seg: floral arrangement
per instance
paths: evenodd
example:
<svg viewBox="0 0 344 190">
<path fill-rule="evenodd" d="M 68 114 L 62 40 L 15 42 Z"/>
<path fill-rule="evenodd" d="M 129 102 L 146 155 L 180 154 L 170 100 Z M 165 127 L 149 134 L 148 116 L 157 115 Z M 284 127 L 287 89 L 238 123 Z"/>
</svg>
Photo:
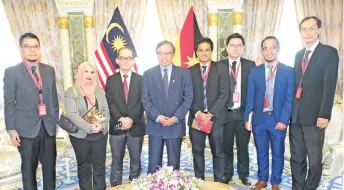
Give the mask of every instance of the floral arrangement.
<svg viewBox="0 0 344 190">
<path fill-rule="evenodd" d="M 200 186 L 202 182 L 201 180 L 194 177 L 191 177 L 189 173 L 185 171 L 179 170 L 173 170 L 173 167 L 169 166 L 170 167 L 163 167 L 159 169 L 156 173 L 152 174 L 148 174 L 145 178 L 141 178 L 135 179 L 132 182 L 133 190 L 200 190 Z"/>
</svg>

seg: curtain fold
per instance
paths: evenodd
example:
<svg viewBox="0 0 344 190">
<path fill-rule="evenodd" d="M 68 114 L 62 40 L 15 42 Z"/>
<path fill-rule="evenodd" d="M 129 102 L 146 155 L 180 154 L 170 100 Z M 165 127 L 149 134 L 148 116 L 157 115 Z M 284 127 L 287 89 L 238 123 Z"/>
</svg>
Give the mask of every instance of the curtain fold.
<svg viewBox="0 0 344 190">
<path fill-rule="evenodd" d="M 297 20 L 299 24 L 303 18 L 309 16 L 316 16 L 322 20 L 322 27 L 320 37 L 320 43 L 327 44 L 334 47 L 338 50 L 339 54 L 339 67 L 336 94 L 338 96 L 343 100 L 343 54 L 344 56 L 343 46 L 343 0 L 309 0 L 305 1 L 301 0 L 294 0 L 296 10 Z"/>
<path fill-rule="evenodd" d="M 55 67 L 57 91 L 60 102 L 63 100 L 64 93 L 62 71 L 61 47 L 59 34 L 57 9 L 54 1 L 48 0 L 3 0 L 4 8 L 10 25 L 11 31 L 15 39 L 18 40 L 21 35 L 28 32 L 31 32 L 37 35 L 40 40 L 41 48 L 41 57 L 40 61 L 44 63 Z M 18 42 L 17 44 L 18 48 L 20 48 Z"/>
<path fill-rule="evenodd" d="M 200 31 L 203 36 L 208 36 L 208 20 L 207 22 L 208 11 L 207 0 L 195 0 L 191 1 L 181 0 L 156 0 L 156 6 L 160 21 L 160 26 L 164 36 L 164 39 L 174 42 L 174 41 L 178 36 L 182 28 L 191 5 L 193 5 L 194 10 L 197 21 Z"/>
<path fill-rule="evenodd" d="M 266 36 L 273 35 L 277 35 L 280 24 L 284 3 L 284 0 L 245 0 L 243 6 L 244 10 L 243 29 L 243 37 L 245 38 L 246 46 L 244 54 L 244 57 L 255 61 L 257 65 L 263 61 L 261 53 L 260 43 Z"/>
</svg>

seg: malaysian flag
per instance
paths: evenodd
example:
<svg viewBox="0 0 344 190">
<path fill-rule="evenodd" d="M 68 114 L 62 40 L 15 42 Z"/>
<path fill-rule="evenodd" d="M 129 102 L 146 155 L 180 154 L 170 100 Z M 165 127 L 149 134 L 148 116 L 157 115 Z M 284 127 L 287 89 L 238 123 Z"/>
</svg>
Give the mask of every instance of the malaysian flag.
<svg viewBox="0 0 344 190">
<path fill-rule="evenodd" d="M 129 47 L 133 49 L 133 54 L 136 58 L 136 51 L 130 36 L 124 23 L 119 10 L 117 6 L 114 12 L 113 16 L 109 24 L 105 34 L 102 40 L 97 48 L 95 52 L 96 62 L 100 84 L 105 90 L 106 78 L 114 74 L 119 67 L 115 60 L 117 56 L 118 50 L 124 47 Z M 137 66 L 135 62 L 134 67 L 134 71 L 137 72 Z"/>
</svg>

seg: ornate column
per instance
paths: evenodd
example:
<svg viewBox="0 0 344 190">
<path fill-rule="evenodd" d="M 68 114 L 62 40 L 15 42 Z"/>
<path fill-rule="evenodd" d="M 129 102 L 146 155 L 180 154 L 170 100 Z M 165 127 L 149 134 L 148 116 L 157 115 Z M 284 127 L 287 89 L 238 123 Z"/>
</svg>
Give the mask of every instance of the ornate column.
<svg viewBox="0 0 344 190">
<path fill-rule="evenodd" d="M 212 58 L 215 62 L 217 59 L 217 46 L 218 48 L 217 41 L 217 36 L 218 18 L 218 14 L 216 9 L 209 9 L 208 17 L 208 21 L 209 31 L 208 33 L 210 40 L 211 38 L 214 44 L 214 48 L 212 56 Z"/>
<path fill-rule="evenodd" d="M 87 57 L 87 61 L 93 64 L 95 64 L 94 58 L 95 46 L 95 36 L 94 19 L 93 12 L 84 12 L 84 22 L 86 47 Z"/>
<path fill-rule="evenodd" d="M 73 85 L 73 73 L 71 69 L 72 65 L 71 66 L 70 55 L 70 46 L 69 48 L 70 42 L 69 38 L 68 23 L 68 17 L 67 13 L 59 13 L 58 21 L 59 27 L 60 36 L 61 46 L 61 51 L 63 67 L 63 73 L 64 89 L 66 90 L 71 86 Z"/>
<path fill-rule="evenodd" d="M 234 9 L 233 12 L 233 33 L 240 33 L 240 34 L 242 33 L 242 29 L 243 25 L 242 26 L 243 16 L 243 9 L 239 8 L 240 9 Z"/>
</svg>

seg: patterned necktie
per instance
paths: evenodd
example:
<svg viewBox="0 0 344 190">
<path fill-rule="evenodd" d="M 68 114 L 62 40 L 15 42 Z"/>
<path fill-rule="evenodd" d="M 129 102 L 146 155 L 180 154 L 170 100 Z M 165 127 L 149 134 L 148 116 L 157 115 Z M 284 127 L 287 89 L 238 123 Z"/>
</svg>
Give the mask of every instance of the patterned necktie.
<svg viewBox="0 0 344 190">
<path fill-rule="evenodd" d="M 267 66 L 269 69 L 268 73 L 268 77 L 272 77 L 271 78 L 268 82 L 267 80 L 266 87 L 266 96 L 268 100 L 268 108 L 266 108 L 270 111 L 274 110 L 273 109 L 273 98 L 274 90 L 273 83 L 274 79 L 272 75 L 272 73 L 273 65 L 267 65 Z"/>
<path fill-rule="evenodd" d="M 165 90 L 166 98 L 168 95 L 168 86 L 169 88 L 168 79 L 168 75 L 167 71 L 168 71 L 165 67 L 164 71 L 163 80 Z"/>
<path fill-rule="evenodd" d="M 232 96 L 235 90 L 235 88 L 236 82 L 234 78 L 233 73 L 235 73 L 236 71 L 236 66 L 237 62 L 235 60 L 234 62 L 233 60 L 232 65 L 231 67 L 233 72 L 232 74 L 231 70 L 229 71 L 230 73 L 230 94 L 228 102 L 228 109 L 232 108 L 234 104 L 233 102 L 233 98 Z"/>
<path fill-rule="evenodd" d="M 307 66 L 309 61 L 309 54 L 313 51 L 309 50 L 306 50 L 304 61 L 305 66 Z"/>
<path fill-rule="evenodd" d="M 123 87 L 125 98 L 126 103 L 128 103 L 128 89 L 129 91 L 128 86 L 127 79 L 128 75 L 123 75 L 124 80 L 123 83 Z"/>
<path fill-rule="evenodd" d="M 37 80 L 39 80 L 36 70 L 36 66 L 31 66 L 31 70 L 33 75 L 35 78 L 38 83 L 39 81 Z"/>
<path fill-rule="evenodd" d="M 206 90 L 206 87 L 207 83 L 205 82 L 208 82 L 204 80 L 205 79 L 207 79 L 207 74 L 206 69 L 207 71 L 207 66 L 202 66 L 203 70 L 203 75 L 204 77 L 203 82 L 203 90 L 204 100 L 203 98 L 204 108 L 206 111 L 207 107 L 207 99 L 206 92 L 207 94 Z"/>
</svg>

